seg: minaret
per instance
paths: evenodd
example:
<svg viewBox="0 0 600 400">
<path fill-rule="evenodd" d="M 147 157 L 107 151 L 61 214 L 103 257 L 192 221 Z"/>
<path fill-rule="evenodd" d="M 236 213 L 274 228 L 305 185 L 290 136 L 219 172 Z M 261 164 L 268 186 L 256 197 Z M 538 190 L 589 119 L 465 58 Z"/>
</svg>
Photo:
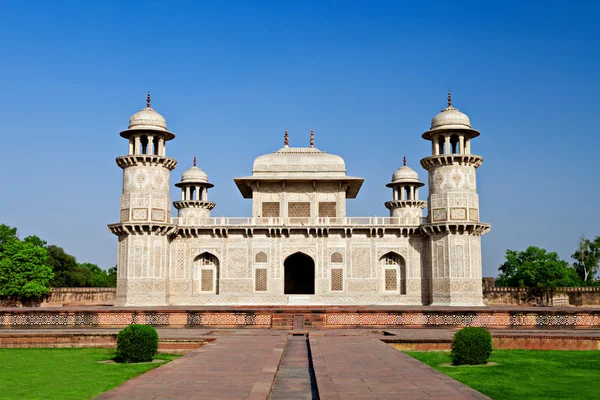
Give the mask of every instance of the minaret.
<svg viewBox="0 0 600 400">
<path fill-rule="evenodd" d="M 120 223 L 109 225 L 109 230 L 119 237 L 117 272 L 117 305 L 133 306 L 142 305 L 167 305 L 166 292 L 167 264 L 169 253 L 169 240 L 168 235 L 174 231 L 170 213 L 171 201 L 169 193 L 170 183 L 170 171 L 175 168 L 177 161 L 166 156 L 166 142 L 173 139 L 175 135 L 167 130 L 166 121 L 158 112 L 151 108 L 149 92 L 145 107 L 130 118 L 128 129 L 121 132 L 120 136 L 128 140 L 128 154 L 117 158 L 117 165 L 123 169 L 123 185 L 120 203 Z"/>
<path fill-rule="evenodd" d="M 188 225 L 201 224 L 202 220 L 210 217 L 210 211 L 215 207 L 215 203 L 208 201 L 207 190 L 215 185 L 208 182 L 208 177 L 206 173 L 196 166 L 196 157 L 194 157 L 193 166 L 184 172 L 180 182 L 175 184 L 175 186 L 181 188 L 181 200 L 173 203 L 175 208 L 178 209 L 179 225 Z"/>
<path fill-rule="evenodd" d="M 422 225 L 422 231 L 428 236 L 431 255 L 431 305 L 452 306 L 483 306 L 482 289 L 481 236 L 489 231 L 491 225 L 479 222 L 479 200 L 476 188 L 476 170 L 482 163 L 482 157 L 471 153 L 471 140 L 481 134 L 472 128 L 468 117 L 452 106 L 452 96 L 448 92 L 448 106 L 433 118 L 430 129 L 421 136 L 432 143 L 432 155 L 421 160 L 422 167 L 428 171 L 429 179 L 428 213 L 427 222 Z"/>
<path fill-rule="evenodd" d="M 392 177 L 392 181 L 385 186 L 392 188 L 392 200 L 385 203 L 386 208 L 390 209 L 390 217 L 394 218 L 398 218 L 397 224 L 410 224 L 421 225 L 422 209 L 426 207 L 426 202 L 419 199 L 419 188 L 425 185 L 421 181 L 420 183 L 417 172 L 406 165 L 406 157 L 403 158 L 404 165 L 395 172 Z"/>
</svg>

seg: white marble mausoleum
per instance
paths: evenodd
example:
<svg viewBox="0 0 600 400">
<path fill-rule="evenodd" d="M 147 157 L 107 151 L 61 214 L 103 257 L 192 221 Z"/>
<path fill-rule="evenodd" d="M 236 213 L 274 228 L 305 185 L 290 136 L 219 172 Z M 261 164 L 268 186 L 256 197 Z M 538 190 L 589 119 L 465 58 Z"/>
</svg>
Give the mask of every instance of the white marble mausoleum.
<svg viewBox="0 0 600 400">
<path fill-rule="evenodd" d="M 428 173 L 429 194 L 426 201 L 419 199 L 419 189 L 423 184 L 415 171 L 405 164 L 392 174 L 390 200 L 384 203 L 390 212 L 389 217 L 350 217 L 346 215 L 346 201 L 358 195 L 364 179 L 347 175 L 343 158 L 315 148 L 312 131 L 309 147 L 290 147 L 287 132 L 281 149 L 255 159 L 251 175 L 234 179 L 242 196 L 252 201 L 252 217 L 210 217 L 215 203 L 208 200 L 208 190 L 213 188 L 206 173 L 194 163 L 174 186 L 181 188 L 181 199 L 170 202 L 170 176 L 178 161 L 166 155 L 166 143 L 176 137 L 167 129 L 166 120 L 149 104 L 131 117 L 128 128 L 119 134 L 128 141 L 128 154 L 117 158 L 116 162 L 123 170 L 123 189 L 120 201 L 120 222 L 108 226 L 118 238 L 117 306 L 205 305 L 413 305 L 482 306 L 481 236 L 489 231 L 491 225 L 480 222 L 479 200 L 476 188 L 476 170 L 482 163 L 482 157 L 471 153 L 471 141 L 481 133 L 472 128 L 468 117 L 452 106 L 449 93 L 447 107 L 432 119 L 430 128 L 421 136 L 431 143 L 431 155 L 422 159 L 420 164 Z M 178 212 L 176 217 L 171 216 L 171 203 Z"/>
</svg>

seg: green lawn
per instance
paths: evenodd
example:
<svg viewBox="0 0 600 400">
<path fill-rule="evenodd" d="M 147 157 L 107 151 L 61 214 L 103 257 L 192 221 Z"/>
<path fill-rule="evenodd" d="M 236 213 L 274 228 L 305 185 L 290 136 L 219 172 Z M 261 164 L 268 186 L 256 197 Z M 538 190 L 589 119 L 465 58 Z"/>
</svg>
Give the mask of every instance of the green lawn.
<svg viewBox="0 0 600 400">
<path fill-rule="evenodd" d="M 525 399 L 529 400 L 542 399 L 600 399 L 600 351 L 550 351 L 518 350 L 496 350 L 489 361 L 497 362 L 499 365 L 480 367 L 467 366 L 455 367 L 440 367 L 440 363 L 451 363 L 450 352 L 405 352 L 409 355 L 424 362 L 438 370 L 496 400 L 504 400 Z"/>
<path fill-rule="evenodd" d="M 129 364 L 98 364 L 99 360 L 109 360 L 115 357 L 115 350 L 111 349 L 0 349 L 0 399 L 89 399 L 113 388 L 125 381 L 165 363 Z M 171 360 L 178 356 L 159 354 L 156 358 Z"/>
</svg>

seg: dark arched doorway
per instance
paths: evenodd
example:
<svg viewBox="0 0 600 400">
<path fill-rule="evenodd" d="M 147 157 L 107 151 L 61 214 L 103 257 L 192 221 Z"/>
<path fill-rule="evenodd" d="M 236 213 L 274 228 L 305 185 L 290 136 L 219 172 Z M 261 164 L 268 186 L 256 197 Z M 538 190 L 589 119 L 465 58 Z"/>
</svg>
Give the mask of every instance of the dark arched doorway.
<svg viewBox="0 0 600 400">
<path fill-rule="evenodd" d="M 284 294 L 315 294 L 315 267 L 313 259 L 307 255 L 302 253 L 295 253 L 286 258 L 284 262 L 284 273 L 285 279 L 284 290 Z"/>
</svg>

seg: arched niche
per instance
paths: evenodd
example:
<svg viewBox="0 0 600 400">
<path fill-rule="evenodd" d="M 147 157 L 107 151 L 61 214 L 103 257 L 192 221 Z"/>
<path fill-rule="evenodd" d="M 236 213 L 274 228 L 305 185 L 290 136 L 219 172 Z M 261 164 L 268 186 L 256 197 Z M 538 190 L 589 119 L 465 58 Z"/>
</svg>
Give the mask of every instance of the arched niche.
<svg viewBox="0 0 600 400">
<path fill-rule="evenodd" d="M 203 294 L 219 294 L 219 261 L 217 257 L 211 253 L 207 252 L 203 252 L 194 258 L 193 267 L 193 289 L 194 293 Z"/>
<path fill-rule="evenodd" d="M 393 293 L 406 294 L 406 262 L 402 256 L 394 252 L 388 252 L 381 257 L 379 261 L 383 276 L 383 292 Z"/>
</svg>

